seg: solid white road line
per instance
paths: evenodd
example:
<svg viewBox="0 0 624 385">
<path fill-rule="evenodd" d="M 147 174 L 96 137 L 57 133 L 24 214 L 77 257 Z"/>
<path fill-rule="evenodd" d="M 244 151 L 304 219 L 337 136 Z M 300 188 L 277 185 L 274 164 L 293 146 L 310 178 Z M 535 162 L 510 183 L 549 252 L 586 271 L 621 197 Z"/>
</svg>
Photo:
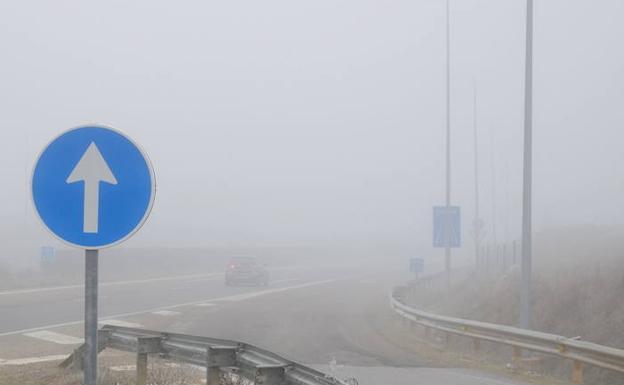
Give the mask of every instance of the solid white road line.
<svg viewBox="0 0 624 385">
<path fill-rule="evenodd" d="M 28 333 L 24 333 L 23 335 L 34 338 L 58 344 L 68 345 L 79 344 L 83 344 L 83 339 L 67 335 L 54 332 L 47 330 L 37 331 Z"/>
<path fill-rule="evenodd" d="M 211 303 L 197 303 L 199 304 L 195 304 L 192 306 L 201 307 L 211 307 L 216 306 L 215 304 Z"/>
<path fill-rule="evenodd" d="M 298 281 L 301 279 L 297 278 L 292 278 L 288 279 L 283 279 L 279 280 L 271 281 L 272 284 L 284 283 L 289 282 Z"/>
<path fill-rule="evenodd" d="M 121 318 L 144 314 L 162 310 L 169 310 L 208 302 L 223 301 L 239 301 L 264 295 L 307 287 L 315 286 L 335 282 L 341 279 L 328 279 L 330 280 L 314 281 L 299 285 L 289 286 L 277 289 L 266 290 L 243 295 L 236 295 L 219 298 L 210 298 L 197 301 L 166 306 L 132 312 L 118 314 L 99 318 L 99 324 L 105 324 L 116 318 Z M 78 321 L 73 321 L 19 330 L 0 333 L 0 337 L 26 333 L 41 330 L 83 324 L 82 320 Z"/>
<path fill-rule="evenodd" d="M 126 285 L 156 282 L 181 280 L 199 278 L 202 280 L 212 277 L 222 276 L 224 273 L 212 273 L 210 274 L 202 274 L 167 277 L 156 278 L 136 280 L 118 281 L 100 283 L 99 286 L 101 287 Z M 26 289 L 6 291 L 0 291 L 0 296 L 19 294 L 24 294 L 64 290 L 75 289 L 83 289 L 85 285 L 67 285 L 65 286 L 58 286 L 39 288 Z"/>
<path fill-rule="evenodd" d="M 59 361 L 67 358 L 67 354 L 63 355 L 55 355 L 36 357 L 26 358 L 7 360 L 0 360 L 0 366 L 7 365 L 5 366 L 18 365 L 24 365 L 44 362 L 55 361 Z"/>
<path fill-rule="evenodd" d="M 160 310 L 162 311 L 157 311 L 150 313 L 153 314 L 167 317 L 170 316 L 176 316 L 181 314 L 181 312 L 165 310 Z"/>
<path fill-rule="evenodd" d="M 214 301 L 240 301 L 258 297 L 261 296 L 302 288 L 332 282 L 336 280 L 325 280 L 323 281 L 319 281 L 297 285 L 290 286 L 279 288 L 271 289 L 255 292 L 240 294 L 213 300 Z"/>
</svg>

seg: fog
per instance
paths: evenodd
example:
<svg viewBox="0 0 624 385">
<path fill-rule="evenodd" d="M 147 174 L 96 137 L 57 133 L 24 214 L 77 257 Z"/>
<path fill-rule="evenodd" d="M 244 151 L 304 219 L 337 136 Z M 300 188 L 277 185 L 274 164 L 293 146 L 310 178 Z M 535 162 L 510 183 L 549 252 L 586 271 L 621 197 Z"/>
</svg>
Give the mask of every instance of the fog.
<svg viewBox="0 0 624 385">
<path fill-rule="evenodd" d="M 0 228 L 3 243 L 0 261 L 16 264 L 37 260 L 41 245 L 64 247 L 43 229 L 34 213 L 28 191 L 33 163 L 44 145 L 66 129 L 95 121 L 124 131 L 143 146 L 155 168 L 158 190 L 152 215 L 139 233 L 118 248 L 238 248 L 289 247 L 344 250 L 402 261 L 410 256 L 425 256 L 434 264 L 441 262 L 441 251 L 431 248 L 432 206 L 444 203 L 445 61 L 444 1 L 434 0 L 381 2 L 366 0 L 296 2 L 284 1 L 186 2 L 151 1 L 124 2 L 42 1 L 3 2 L 0 6 L 0 45 L 2 52 L 0 79 L 0 168 L 4 183 L 0 193 Z M 624 52 L 621 48 L 623 2 L 616 0 L 587 1 L 553 0 L 536 3 L 534 173 L 535 232 L 559 226 L 611 226 L 621 224 L 624 201 L 623 150 Z M 456 252 L 460 261 L 469 261 L 473 250 L 470 228 L 474 214 L 473 127 L 473 97 L 476 86 L 481 182 L 481 210 L 489 241 L 517 239 L 520 227 L 524 51 L 524 1 L 464 0 L 451 2 L 452 202 L 462 207 L 464 248 Z"/>
</svg>

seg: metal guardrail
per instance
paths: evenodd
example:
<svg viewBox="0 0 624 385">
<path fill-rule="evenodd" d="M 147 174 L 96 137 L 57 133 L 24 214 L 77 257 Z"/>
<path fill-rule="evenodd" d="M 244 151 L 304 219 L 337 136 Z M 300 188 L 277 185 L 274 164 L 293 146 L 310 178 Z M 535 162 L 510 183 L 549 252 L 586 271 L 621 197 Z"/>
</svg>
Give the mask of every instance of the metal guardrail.
<svg viewBox="0 0 624 385">
<path fill-rule="evenodd" d="M 407 319 L 428 329 L 435 329 L 450 334 L 459 335 L 473 339 L 473 349 L 479 351 L 480 341 L 485 341 L 514 347 L 513 359 L 517 361 L 521 359 L 523 350 L 537 352 L 556 356 L 573 361 L 573 368 L 572 379 L 575 384 L 583 384 L 583 363 L 598 367 L 624 373 L 624 350 L 605 346 L 572 338 L 496 324 L 443 316 L 415 309 L 404 304 L 401 291 L 404 287 L 398 287 L 390 294 L 390 303 L 395 312 Z"/>
<path fill-rule="evenodd" d="M 98 339 L 99 352 L 108 348 L 137 353 L 137 385 L 147 385 L 147 364 L 148 354 L 157 355 L 162 358 L 199 366 L 206 367 L 206 385 L 220 385 L 221 372 L 229 372 L 248 379 L 258 385 L 347 385 L 351 383 L 339 380 L 316 370 L 291 361 L 271 352 L 240 342 L 203 337 L 105 325 L 99 330 Z M 74 353 L 61 363 L 61 367 L 74 367 L 81 370 L 84 353 L 84 345 L 74 351 Z"/>
</svg>

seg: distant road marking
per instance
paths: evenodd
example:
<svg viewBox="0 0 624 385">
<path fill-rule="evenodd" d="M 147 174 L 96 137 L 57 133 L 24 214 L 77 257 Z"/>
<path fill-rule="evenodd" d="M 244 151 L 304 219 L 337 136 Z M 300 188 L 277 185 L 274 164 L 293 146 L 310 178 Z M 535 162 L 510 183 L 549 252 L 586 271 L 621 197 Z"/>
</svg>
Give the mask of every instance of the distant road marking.
<svg viewBox="0 0 624 385">
<path fill-rule="evenodd" d="M 150 313 L 153 314 L 163 316 L 176 316 L 182 314 L 179 312 L 175 311 L 163 310 L 159 310 L 161 311 L 157 311 Z"/>
<path fill-rule="evenodd" d="M 335 281 L 334 279 L 330 280 L 318 281 L 315 282 L 307 283 L 279 288 L 271 289 L 255 292 L 247 293 L 225 297 L 223 298 L 213 300 L 215 301 L 240 301 L 267 295 L 291 290 L 301 288 L 318 285 Z"/>
<path fill-rule="evenodd" d="M 26 358 L 7 360 L 0 360 L 0 366 L 7 365 L 5 366 L 18 365 L 25 365 L 44 362 L 55 361 L 59 361 L 67 358 L 67 355 L 49 355 L 51 356 L 46 356 Z"/>
<path fill-rule="evenodd" d="M 79 344 L 83 344 L 83 339 L 46 330 L 37 331 L 28 333 L 24 333 L 23 335 L 34 338 L 51 342 L 58 344 L 68 345 Z"/>
<path fill-rule="evenodd" d="M 195 304 L 192 306 L 201 307 L 209 307 L 216 306 L 216 305 L 212 303 L 208 303 L 204 302 L 206 303 L 201 303 Z"/>
<path fill-rule="evenodd" d="M 185 275 L 179 276 L 154 278 L 134 280 L 103 282 L 99 283 L 99 287 L 128 285 L 135 284 L 155 282 L 180 280 L 187 279 L 194 279 L 191 282 L 206 280 L 211 277 L 222 277 L 224 273 L 219 272 L 217 273 Z M 0 291 L 0 296 L 20 294 L 25 294 L 43 292 L 77 289 L 83 289 L 85 285 L 79 284 L 73 285 L 56 286 L 36 288 Z M 269 271 L 276 271 L 299 270 L 309 268 L 305 266 L 291 266 L 287 267 L 282 267 L 270 268 Z"/>
<path fill-rule="evenodd" d="M 127 285 L 145 283 L 167 281 L 171 281 L 187 279 L 200 278 L 205 279 L 211 277 L 222 276 L 224 273 L 212 273 L 200 275 L 202 274 L 179 276 L 154 278 L 137 280 L 117 281 L 100 283 L 100 287 L 115 286 Z M 39 288 L 26 289 L 7 291 L 0 291 L 0 296 L 8 295 L 23 294 L 64 290 L 75 289 L 80 289 L 84 288 L 84 285 L 68 285 L 64 286 L 58 286 Z"/>
<path fill-rule="evenodd" d="M 100 319 L 98 323 L 101 324 L 107 324 L 113 326 L 123 327 L 134 328 L 141 328 L 143 325 L 136 323 L 113 319 Z"/>
<path fill-rule="evenodd" d="M 219 298 L 210 298 L 197 301 L 159 307 L 132 312 L 125 313 L 107 316 L 99 318 L 99 324 L 109 324 L 115 326 L 123 326 L 118 323 L 125 321 L 118 321 L 114 318 L 121 318 L 144 314 L 162 310 L 168 310 L 210 302 L 221 301 L 239 301 L 264 295 L 307 287 L 310 287 L 335 282 L 339 280 L 350 278 L 346 277 L 344 278 L 309 282 L 304 284 L 284 287 L 282 288 L 266 290 L 243 295 L 236 295 Z M 83 324 L 82 320 L 78 321 L 73 321 L 19 330 L 0 333 L 0 337 L 12 335 L 21 334 L 47 329 Z M 127 326 L 130 327 L 141 327 L 141 325 L 135 324 L 131 324 L 135 326 Z"/>
</svg>

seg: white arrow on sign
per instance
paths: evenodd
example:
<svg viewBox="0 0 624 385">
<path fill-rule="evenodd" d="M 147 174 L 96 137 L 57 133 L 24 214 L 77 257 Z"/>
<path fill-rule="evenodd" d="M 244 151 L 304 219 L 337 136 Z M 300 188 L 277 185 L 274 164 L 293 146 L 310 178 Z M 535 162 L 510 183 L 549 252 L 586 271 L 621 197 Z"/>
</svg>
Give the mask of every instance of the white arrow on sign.
<svg viewBox="0 0 624 385">
<path fill-rule="evenodd" d="M 69 184 L 84 180 L 84 213 L 83 232 L 88 233 L 98 233 L 99 215 L 99 183 L 104 182 L 115 185 L 118 183 L 114 175 L 94 142 L 91 143 L 65 182 Z"/>
</svg>

